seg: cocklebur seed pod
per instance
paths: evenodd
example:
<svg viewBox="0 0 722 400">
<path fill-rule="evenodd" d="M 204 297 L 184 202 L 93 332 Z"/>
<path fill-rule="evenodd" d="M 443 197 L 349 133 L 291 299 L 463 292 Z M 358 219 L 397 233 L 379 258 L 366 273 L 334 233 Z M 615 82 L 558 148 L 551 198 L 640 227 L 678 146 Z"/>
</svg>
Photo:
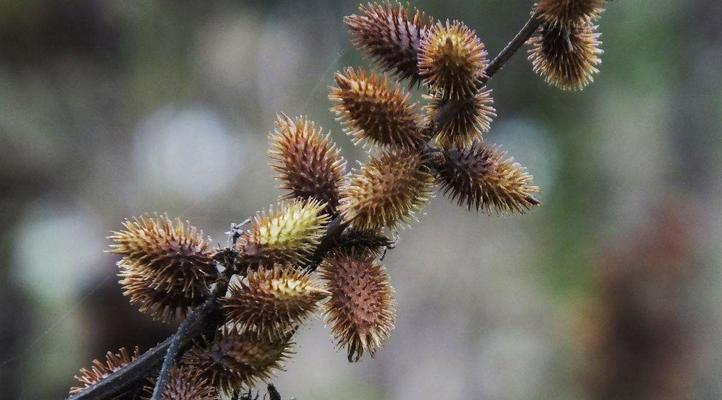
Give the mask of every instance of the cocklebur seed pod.
<svg viewBox="0 0 722 400">
<path fill-rule="evenodd" d="M 326 210 L 330 213 L 335 213 L 339 198 L 339 189 L 343 181 L 345 170 L 345 162 L 338 149 L 327 135 L 322 135 L 322 128 L 316 128 L 315 123 L 303 117 L 292 119 L 285 115 L 277 115 L 274 132 L 270 136 L 271 144 L 269 154 L 272 160 L 272 168 L 278 173 L 277 177 L 281 182 L 281 188 L 290 192 L 284 197 L 288 199 L 297 198 L 307 200 L 315 199 L 326 204 Z"/>
<path fill-rule="evenodd" d="M 195 344 L 184 356 L 181 361 L 182 365 L 190 366 L 202 372 L 202 376 L 213 386 L 227 394 L 251 388 L 258 382 L 271 379 L 275 373 L 282 368 L 284 362 L 292 353 L 293 344 L 291 340 L 294 331 L 290 331 L 284 336 L 272 339 L 249 333 L 239 333 L 231 329 L 225 328 L 220 331 L 211 340 L 202 340 Z"/>
<path fill-rule="evenodd" d="M 124 367 L 137 358 L 140 354 L 139 348 L 135 347 L 133 353 L 129 353 L 126 348 L 120 348 L 117 353 L 107 351 L 104 362 L 96 359 L 92 361 L 92 366 L 89 368 L 84 368 L 80 369 L 79 374 L 74 377 L 79 384 L 79 386 L 70 387 L 69 395 L 75 395 L 107 378 L 112 373 Z"/>
<path fill-rule="evenodd" d="M 421 43 L 418 62 L 420 75 L 427 86 L 449 98 L 461 99 L 473 96 L 477 91 L 477 81 L 484 76 L 484 69 L 488 63 L 486 49 L 484 45 L 472 30 L 459 21 L 448 22 L 444 24 L 438 22 L 431 28 Z"/>
<path fill-rule="evenodd" d="M 358 169 L 342 192 L 340 211 L 345 221 L 349 222 L 354 229 L 369 231 L 375 231 L 385 227 L 392 229 L 411 222 L 415 214 L 429 199 L 434 182 L 434 178 L 425 165 L 423 157 L 414 150 L 402 150 L 400 151 L 386 151 L 372 158 Z"/>
<path fill-rule="evenodd" d="M 319 302 L 330 294 L 313 281 L 309 274 L 293 267 L 286 267 L 276 266 L 270 270 L 262 267 L 255 271 L 250 271 L 247 278 L 247 282 L 238 281 L 231 284 L 229 288 L 229 294 L 221 300 L 222 308 L 229 322 L 240 332 L 252 332 L 264 337 L 274 338 L 281 337 L 291 330 L 305 321 L 316 309 Z"/>
<path fill-rule="evenodd" d="M 542 24 L 538 30 L 529 40 L 530 48 L 529 55 L 534 71 L 544 78 L 546 82 L 562 90 L 580 90 L 593 81 L 593 75 L 600 71 L 596 68 L 601 62 L 600 56 L 603 52 L 600 48 L 601 43 L 596 26 L 586 22 L 568 25 L 556 25 Z"/>
<path fill-rule="evenodd" d="M 345 17 L 344 22 L 347 26 L 352 36 L 352 43 L 359 49 L 369 54 L 384 70 L 395 73 L 401 79 L 410 79 L 413 86 L 420 80 L 417 64 L 417 57 L 419 45 L 427 30 L 427 18 L 418 10 L 414 9 L 410 10 L 399 3 L 370 3 L 359 6 L 359 14 Z"/>
<path fill-rule="evenodd" d="M 160 216 L 144 216 L 123 222 L 124 230 L 113 232 L 109 237 L 113 242 L 110 246 L 110 253 L 124 256 L 122 264 L 126 269 L 132 269 L 144 278 L 153 289 L 159 291 L 182 290 L 191 296 L 204 294 L 207 290 L 207 284 L 217 273 L 209 246 L 209 240 L 203 237 L 203 232 L 188 223 L 183 223 L 178 219 L 172 220 L 165 215 Z"/>
<path fill-rule="evenodd" d="M 243 258 L 251 264 L 271 266 L 277 263 L 298 265 L 306 261 L 308 256 L 312 254 L 318 245 L 324 233 L 324 228 L 329 220 L 329 216 L 323 212 L 325 205 L 316 200 L 303 201 L 298 200 L 287 202 L 282 202 L 275 209 L 271 208 L 269 212 L 262 212 L 257 214 L 249 230 L 245 232 L 239 244 Z"/>
<path fill-rule="evenodd" d="M 338 240 L 337 245 L 338 251 L 347 253 L 350 252 L 357 252 L 359 253 L 368 252 L 377 256 L 381 256 L 385 250 L 395 246 L 394 238 L 390 238 L 383 234 L 381 229 L 374 231 L 362 230 L 358 230 L 351 228 L 347 228 Z"/>
<path fill-rule="evenodd" d="M 591 22 L 598 18 L 603 12 L 606 0 L 539 0 L 535 8 L 539 18 L 547 24 L 552 25 L 564 25 L 575 24 L 585 22 Z"/>
<path fill-rule="evenodd" d="M 438 134 L 435 139 L 439 145 L 446 148 L 454 146 L 459 147 L 465 147 L 469 145 L 475 140 L 480 139 L 482 134 L 488 132 L 492 121 L 496 116 L 491 90 L 481 89 L 474 96 L 463 99 L 447 99 L 439 94 L 428 95 L 429 104 L 425 106 L 426 116 L 426 125 L 437 127 Z M 453 107 L 453 112 L 446 111 L 447 107 Z M 440 114 L 446 112 L 445 118 L 440 118 Z"/>
<path fill-rule="evenodd" d="M 218 400 L 218 393 L 215 387 L 209 384 L 208 380 L 203 377 L 202 371 L 188 366 L 171 367 L 166 383 L 165 388 L 161 391 L 160 400 Z M 151 400 L 156 380 L 154 377 L 143 389 L 141 397 L 144 400 Z"/>
<path fill-rule="evenodd" d="M 318 271 L 331 295 L 329 299 L 324 305 L 324 314 L 339 348 L 346 347 L 349 362 L 357 362 L 365 352 L 372 356 L 385 343 L 394 327 L 395 315 L 393 289 L 390 284 L 388 274 L 372 253 L 367 252 L 361 253 L 350 252 L 331 254 L 321 264 Z"/>
<path fill-rule="evenodd" d="M 361 143 L 370 143 L 378 146 L 402 148 L 407 147 L 413 147 L 425 137 L 419 128 L 418 118 L 415 109 L 416 104 L 410 103 L 409 95 L 396 84 L 389 86 L 386 76 L 380 77 L 373 73 L 368 74 L 362 69 L 347 68 L 343 73 L 337 73 L 335 77 L 337 87 L 332 87 L 329 97 L 335 104 L 331 109 L 344 127 L 345 132 L 351 136 L 356 144 Z"/>
<path fill-rule="evenodd" d="M 438 167 L 438 173 L 437 178 L 443 192 L 460 205 L 466 205 L 469 209 L 474 208 L 488 213 L 495 212 L 501 213 L 508 212 L 523 213 L 533 206 L 538 205 L 539 201 L 532 196 L 539 191 L 538 187 L 533 185 L 533 177 L 527 173 L 526 169 L 511 159 L 505 159 L 505 153 L 492 146 L 488 146 L 481 142 L 476 142 L 471 146 L 462 150 L 455 148 L 444 150 L 444 163 Z"/>
<path fill-rule="evenodd" d="M 131 261 L 124 258 L 118 262 L 120 282 L 123 295 L 127 296 L 131 304 L 138 307 L 139 311 L 148 315 L 153 319 L 168 323 L 184 319 L 193 308 L 203 302 L 204 297 L 193 292 L 185 290 L 182 284 L 175 287 L 165 285 L 161 287 L 154 284 L 153 278 L 148 276 L 146 270 L 140 268 Z"/>
</svg>

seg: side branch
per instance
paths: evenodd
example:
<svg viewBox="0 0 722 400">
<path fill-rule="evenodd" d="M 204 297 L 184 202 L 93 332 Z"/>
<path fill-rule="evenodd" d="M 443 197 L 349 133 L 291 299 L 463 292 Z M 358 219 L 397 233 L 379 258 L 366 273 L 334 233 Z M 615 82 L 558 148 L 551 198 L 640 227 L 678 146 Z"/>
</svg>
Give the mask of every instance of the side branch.
<svg viewBox="0 0 722 400">
<path fill-rule="evenodd" d="M 172 336 L 161 367 L 152 395 L 151 400 L 159 400 L 161 397 L 172 368 L 181 353 L 182 348 L 200 333 L 192 328 L 197 327 L 203 327 L 204 324 L 198 322 L 205 320 L 205 316 L 218 308 L 218 293 L 225 292 L 225 288 L 221 288 L 221 283 L 220 282 L 212 294 L 210 294 L 204 303 L 190 314 L 186 318 L 180 325 L 176 333 Z"/>
<path fill-rule="evenodd" d="M 538 17 L 538 13 L 533 13 L 518 33 L 487 66 L 484 71 L 484 76 L 480 81 L 481 86 L 488 81 L 491 77 L 503 67 L 506 63 L 521 47 L 531 36 L 537 29 L 541 23 L 541 21 Z"/>
</svg>

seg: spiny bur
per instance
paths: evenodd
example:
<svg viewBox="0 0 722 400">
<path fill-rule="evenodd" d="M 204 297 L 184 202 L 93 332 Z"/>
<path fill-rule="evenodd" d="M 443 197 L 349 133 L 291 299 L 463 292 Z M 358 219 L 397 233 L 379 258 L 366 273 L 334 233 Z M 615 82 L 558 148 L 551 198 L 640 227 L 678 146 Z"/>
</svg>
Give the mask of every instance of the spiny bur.
<svg viewBox="0 0 722 400">
<path fill-rule="evenodd" d="M 538 30 L 529 40 L 530 47 L 529 56 L 535 72 L 544 78 L 546 82 L 563 90 L 580 90 L 593 81 L 593 75 L 600 71 L 596 68 L 601 62 L 600 56 L 603 52 L 600 48 L 600 33 L 596 32 L 597 27 L 586 22 L 567 25 L 556 25 L 542 24 Z"/>
<path fill-rule="evenodd" d="M 269 153 L 272 163 L 272 167 L 278 174 L 277 179 L 281 180 L 281 188 L 290 192 L 284 197 L 288 199 L 297 198 L 308 200 L 314 199 L 326 204 L 326 210 L 330 213 L 335 213 L 339 198 L 339 189 L 343 182 L 345 171 L 345 162 L 338 149 L 327 135 L 322 135 L 322 128 L 316 128 L 315 124 L 304 117 L 291 118 L 285 115 L 278 115 L 275 124 L 275 129 L 270 138 L 271 142 Z"/>
<path fill-rule="evenodd" d="M 347 349 L 348 360 L 352 362 L 358 361 L 365 352 L 373 356 L 376 350 L 382 346 L 394 328 L 395 313 L 392 287 L 389 282 L 389 278 L 385 270 L 372 253 L 336 253 L 326 258 L 319 267 L 319 274 L 326 284 L 326 288 L 331 293 L 331 297 L 324 305 L 324 314 L 338 345 Z"/>
<path fill-rule="evenodd" d="M 332 88 L 329 97 L 336 105 L 330 109 L 336 113 L 338 119 L 344 127 L 345 132 L 352 136 L 355 143 L 371 143 L 379 146 L 406 147 L 412 147 L 425 138 L 420 130 L 414 104 L 410 102 L 408 94 L 396 84 L 389 88 L 387 76 L 380 77 L 373 73 L 368 74 L 362 69 L 347 68 L 343 73 L 337 73 L 335 79 L 337 86 Z"/>
<path fill-rule="evenodd" d="M 272 266 L 276 263 L 284 264 L 288 263 L 297 265 L 304 262 L 311 253 L 316 249 L 324 232 L 324 228 L 329 220 L 329 216 L 323 212 L 326 205 L 316 200 L 294 200 L 289 202 L 283 202 L 276 209 L 271 208 L 269 212 L 257 214 L 249 230 L 244 234 L 240 243 L 240 248 L 243 255 L 251 263 Z"/>
<path fill-rule="evenodd" d="M 385 151 L 372 158 L 353 175 L 348 185 L 343 189 L 340 209 L 345 221 L 349 222 L 353 228 L 360 230 L 378 230 L 384 227 L 395 228 L 402 224 L 410 223 L 415 214 L 427 201 L 431 195 L 434 179 L 424 162 L 424 157 L 414 150 Z"/>
<path fill-rule="evenodd" d="M 203 377 L 202 371 L 188 366 L 171 367 L 166 384 L 160 395 L 160 400 L 216 400 L 219 398 L 216 388 L 210 385 L 207 379 Z M 151 400 L 156 380 L 151 378 L 148 385 L 143 388 L 142 400 Z"/>
<path fill-rule="evenodd" d="M 523 213 L 534 205 L 538 205 L 539 201 L 533 197 L 540 189 L 532 183 L 533 177 L 527 173 L 525 168 L 511 159 L 505 159 L 505 152 L 500 151 L 494 147 L 485 145 L 481 142 L 475 142 L 471 147 L 463 149 L 452 148 L 444 151 L 445 164 L 438 166 L 438 179 L 443 192 L 460 205 L 464 204 L 470 209 L 482 210 L 488 213 L 495 211 L 500 213 L 509 212 Z"/>
<path fill-rule="evenodd" d="M 435 139 L 440 146 L 446 148 L 454 146 L 461 147 L 467 147 L 475 140 L 480 139 L 482 134 L 490 130 L 491 122 L 496 116 L 491 90 L 483 89 L 471 97 L 459 100 L 448 99 L 438 93 L 427 96 L 429 103 L 425 108 L 427 125 L 436 125 L 438 134 Z M 444 109 L 449 106 L 449 102 L 453 102 L 456 112 L 444 119 L 438 118 Z"/>
<path fill-rule="evenodd" d="M 127 296 L 131 304 L 137 306 L 140 312 L 148 314 L 153 319 L 168 323 L 183 319 L 187 316 L 191 309 L 203 302 L 204 297 L 191 291 L 184 291 L 182 283 L 175 287 L 157 287 L 144 271 L 138 269 L 134 264 L 126 264 L 124 259 L 118 263 L 120 282 L 123 295 Z"/>
<path fill-rule="evenodd" d="M 358 48 L 368 53 L 384 70 L 395 73 L 401 79 L 410 79 L 413 86 L 420 80 L 417 67 L 417 57 L 419 45 L 427 30 L 427 20 L 419 10 L 414 9 L 410 10 L 399 3 L 369 3 L 359 6 L 359 15 L 345 16 L 344 21 L 352 35 L 352 43 Z"/>
<path fill-rule="evenodd" d="M 536 6 L 536 10 L 541 20 L 550 25 L 567 25 L 585 22 L 590 22 L 596 19 L 603 13 L 606 0 L 539 0 Z"/>
<path fill-rule="evenodd" d="M 487 52 L 484 45 L 472 30 L 459 21 L 447 22 L 445 24 L 437 22 L 423 39 L 420 47 L 418 67 L 425 84 L 434 90 L 442 93 L 445 97 L 458 99 L 473 96 L 476 92 L 477 80 L 484 76 L 484 69 L 488 63 L 487 58 Z"/>
<path fill-rule="evenodd" d="M 117 353 L 107 351 L 104 362 L 96 359 L 92 361 L 92 365 L 89 369 L 85 368 L 80 369 L 79 374 L 74 377 L 78 382 L 79 386 L 70 387 L 69 394 L 74 395 L 80 393 L 85 389 L 98 383 L 114 372 L 122 368 L 137 358 L 140 354 L 139 348 L 135 347 L 133 353 L 129 353 L 126 348 L 120 348 Z"/>
<path fill-rule="evenodd" d="M 110 246 L 110 252 L 124 257 L 118 264 L 139 275 L 156 291 L 182 290 L 192 297 L 205 294 L 207 290 L 207 283 L 215 277 L 216 269 L 209 246 L 209 241 L 203 237 L 203 232 L 188 223 L 183 223 L 178 218 L 174 221 L 164 215 L 152 217 L 145 216 L 123 222 L 124 230 L 113 232 L 109 237 L 113 242 Z"/>
<path fill-rule="evenodd" d="M 308 316 L 314 312 L 319 302 L 330 294 L 318 286 L 308 273 L 293 267 L 286 267 L 276 266 L 271 269 L 260 268 L 255 272 L 249 272 L 246 283 L 239 281 L 231 284 L 228 296 L 221 300 L 222 307 L 227 318 L 239 332 L 248 331 L 272 338 L 281 337 L 296 326 L 304 322 Z"/>
<path fill-rule="evenodd" d="M 251 388 L 259 381 L 271 379 L 276 371 L 281 369 L 285 360 L 292 354 L 291 349 L 293 345 L 291 338 L 295 331 L 290 331 L 286 335 L 272 339 L 247 332 L 239 333 L 231 329 L 225 328 L 215 334 L 214 339 L 201 341 L 188 351 L 182 359 L 181 364 L 189 366 L 201 371 L 210 384 L 227 394 Z"/>
</svg>

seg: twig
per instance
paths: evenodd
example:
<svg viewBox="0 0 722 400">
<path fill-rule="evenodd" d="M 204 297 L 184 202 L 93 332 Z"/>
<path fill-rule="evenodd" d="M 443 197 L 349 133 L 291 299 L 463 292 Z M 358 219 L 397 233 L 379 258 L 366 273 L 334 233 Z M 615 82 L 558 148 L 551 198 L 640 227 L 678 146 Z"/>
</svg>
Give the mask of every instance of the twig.
<svg viewBox="0 0 722 400">
<path fill-rule="evenodd" d="M 218 309 L 217 298 L 223 293 L 217 293 L 223 282 L 219 284 L 203 305 L 192 312 L 180 326 L 177 332 L 124 367 L 113 373 L 98 383 L 73 396 L 68 397 L 67 400 L 106 400 L 128 391 L 141 380 L 146 378 L 163 360 L 163 366 L 153 393 L 153 399 L 158 399 L 161 391 L 160 386 L 166 381 L 168 372 L 182 349 L 205 331 L 218 329 L 223 320 L 214 320 L 213 316 Z M 511 58 L 538 27 L 540 23 L 535 13 L 529 19 L 519 32 L 492 61 L 485 70 L 485 78 L 479 82 L 480 87 L 488 81 Z M 326 234 L 318 248 L 307 265 L 307 269 L 314 270 L 326 254 L 337 243 L 347 226 L 340 217 L 336 217 L 328 225 Z M 440 118 L 448 118 L 448 114 L 455 109 L 453 104 L 448 104 L 439 114 L 436 127 Z"/>
<path fill-rule="evenodd" d="M 151 400 L 160 400 L 171 370 L 180 353 L 183 346 L 192 340 L 192 328 L 206 314 L 205 310 L 214 310 L 217 306 L 217 297 L 216 293 L 221 291 L 216 289 L 206 300 L 203 305 L 192 312 L 180 325 L 175 334 L 171 336 L 171 340 L 165 355 L 152 395 Z"/>
<path fill-rule="evenodd" d="M 541 22 L 537 13 L 533 13 L 525 24 L 517 34 L 487 66 L 484 71 L 484 76 L 480 81 L 481 86 L 488 81 L 491 77 L 503 67 L 509 59 L 513 56 L 538 28 Z"/>
<path fill-rule="evenodd" d="M 161 361 L 173 338 L 169 337 L 155 347 L 145 352 L 138 358 L 124 367 L 110 375 L 96 384 L 73 396 L 68 397 L 67 400 L 91 400 L 110 399 L 131 389 L 141 380 L 146 378 L 156 367 Z"/>
<path fill-rule="evenodd" d="M 203 304 L 186 317 L 186 319 L 181 323 L 176 332 L 171 338 L 170 344 L 163 360 L 162 366 L 155 384 L 152 396 L 150 400 L 160 400 L 164 390 L 171 369 L 180 355 L 182 348 L 197 336 L 201 332 L 196 332 L 191 329 L 198 324 L 201 320 L 205 319 L 205 316 L 218 308 L 218 298 L 222 296 L 226 293 L 232 269 L 225 265 L 225 269 L 216 282 L 216 285 Z M 235 245 L 236 238 L 232 241 Z"/>
<path fill-rule="evenodd" d="M 337 216 L 327 225 L 325 234 L 318 247 L 310 259 L 306 266 L 307 271 L 314 271 L 325 256 L 338 242 L 342 234 L 348 226 L 348 224 L 344 222 L 341 216 Z"/>
<path fill-rule="evenodd" d="M 67 400 L 107 400 L 127 391 L 139 381 L 149 376 L 154 369 L 162 362 L 164 367 L 161 371 L 157 380 L 153 395 L 157 392 L 162 393 L 159 388 L 164 375 L 169 373 L 170 367 L 181 350 L 192 340 L 207 331 L 212 331 L 218 328 L 222 323 L 222 319 L 214 320 L 214 315 L 218 309 L 217 299 L 226 291 L 227 283 L 227 278 L 219 280 L 218 284 L 206 301 L 189 315 L 183 322 L 176 333 L 155 347 L 147 351 L 140 357 L 96 384 L 73 396 L 68 397 Z M 342 222 L 341 217 L 337 217 L 329 223 L 326 234 L 307 267 L 313 269 L 340 238 L 347 225 Z M 170 348 L 175 339 L 178 343 L 177 350 Z M 235 270 L 231 267 L 226 267 L 226 272 Z"/>
<path fill-rule="evenodd" d="M 211 297 L 183 321 L 185 335 L 176 339 L 176 335 L 169 337 L 155 347 L 145 352 L 141 356 L 96 384 L 73 396 L 69 396 L 67 400 L 96 400 L 109 399 L 126 392 L 132 388 L 140 381 L 148 377 L 161 362 L 171 346 L 174 340 L 177 340 L 177 346 L 182 349 L 194 338 L 206 331 L 208 327 L 220 322 L 214 321 L 213 316 L 218 309 L 218 303 Z"/>
<path fill-rule="evenodd" d="M 484 70 L 482 77 L 476 81 L 477 90 L 481 90 L 488 80 L 498 72 L 521 47 L 537 29 L 541 23 L 537 13 L 533 13 L 522 28 L 515 36 L 487 66 Z M 443 126 L 456 114 L 456 110 L 467 105 L 467 103 L 473 101 L 473 97 L 459 100 L 449 100 L 441 106 L 433 122 L 433 127 Z"/>
</svg>

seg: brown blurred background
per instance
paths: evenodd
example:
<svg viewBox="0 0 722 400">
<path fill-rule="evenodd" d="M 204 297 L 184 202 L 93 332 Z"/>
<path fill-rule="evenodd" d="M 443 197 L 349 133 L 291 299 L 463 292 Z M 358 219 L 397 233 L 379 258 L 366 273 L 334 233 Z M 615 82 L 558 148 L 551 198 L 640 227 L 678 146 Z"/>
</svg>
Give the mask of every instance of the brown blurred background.
<svg viewBox="0 0 722 400">
<path fill-rule="evenodd" d="M 620 0 L 612 2 L 600 23 L 605 48 L 602 70 L 595 83 L 579 94 L 559 92 L 538 79 L 520 53 L 491 82 L 499 115 L 487 140 L 501 144 L 535 175 L 544 205 L 525 216 L 484 216 L 458 208 L 441 196 L 433 200 L 419 224 L 400 233 L 400 245 L 385 258 L 399 299 L 397 328 L 378 358 L 351 365 L 334 349 L 322 322 L 316 319 L 300 332 L 298 354 L 275 382 L 283 394 L 303 399 L 556 399 L 718 399 L 722 397 L 722 139 L 722 28 L 722 3 L 716 0 L 674 0 L 655 2 Z M 267 135 L 276 112 L 307 115 L 329 129 L 349 160 L 364 159 L 328 113 L 327 88 L 336 69 L 369 62 L 351 47 L 341 17 L 356 11 L 356 1 L 0 0 L 0 399 L 56 399 L 64 396 L 75 372 L 110 349 L 138 344 L 147 349 L 171 330 L 137 313 L 121 295 L 105 236 L 126 217 L 156 211 L 188 219 L 223 244 L 228 223 L 241 220 L 274 201 L 278 193 L 266 160 Z M 530 0 L 453 0 L 414 2 L 437 18 L 459 18 L 472 26 L 494 55 L 527 19 Z"/>
</svg>

